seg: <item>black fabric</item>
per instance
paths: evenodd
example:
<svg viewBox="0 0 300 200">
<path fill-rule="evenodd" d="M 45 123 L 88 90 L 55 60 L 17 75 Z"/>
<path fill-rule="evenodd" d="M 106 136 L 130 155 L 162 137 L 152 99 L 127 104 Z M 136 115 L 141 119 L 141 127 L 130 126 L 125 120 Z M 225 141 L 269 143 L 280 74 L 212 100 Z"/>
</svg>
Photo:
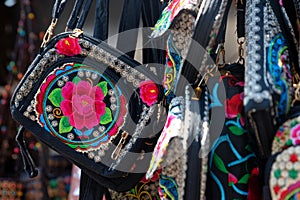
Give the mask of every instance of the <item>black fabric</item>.
<svg viewBox="0 0 300 200">
<path fill-rule="evenodd" d="M 53 8 L 52 14 L 52 18 L 55 19 L 59 18 L 59 17 L 64 9 L 65 5 L 67 0 L 56 0 L 54 5 Z"/>
<path fill-rule="evenodd" d="M 96 13 L 95 20 L 94 33 L 94 37 L 103 41 L 107 40 L 108 36 L 108 32 L 109 16 L 109 0 L 96 0 Z"/>
<path fill-rule="evenodd" d="M 143 30 L 143 45 L 146 45 L 145 46 L 143 50 L 143 63 L 155 63 L 164 64 L 165 62 L 165 54 L 164 46 L 161 46 L 162 44 L 166 44 L 166 38 L 162 36 L 158 38 L 152 39 L 149 37 L 152 32 L 151 28 L 155 25 L 159 18 L 163 10 L 166 6 L 167 5 L 167 1 L 161 2 L 161 0 L 144 0 L 142 6 L 142 20 L 144 29 Z M 158 67 L 158 69 L 163 69 L 162 67 Z M 163 70 L 162 73 L 158 72 L 158 74 L 163 74 Z"/>
<path fill-rule="evenodd" d="M 129 57 L 134 58 L 137 40 L 138 34 L 138 29 L 140 21 L 141 8 L 143 1 L 139 0 L 125 0 L 121 17 L 119 28 L 119 33 L 125 32 L 126 31 L 130 31 L 130 34 L 128 33 L 119 34 L 117 44 L 117 49 L 118 49 L 127 54 Z"/>
<path fill-rule="evenodd" d="M 79 17 L 79 19 L 75 28 L 83 29 L 82 28 L 87 18 L 90 8 L 92 4 L 93 0 L 86 0 L 83 8 Z"/>
<path fill-rule="evenodd" d="M 206 49 L 203 49 L 204 46 L 206 48 L 211 38 L 206 36 L 211 34 L 212 29 L 214 22 L 214 20 L 219 11 L 222 1 L 212 0 L 205 4 L 201 15 L 197 23 L 195 29 L 193 37 L 192 35 L 193 42 L 191 43 L 187 57 L 184 61 L 182 71 L 182 77 L 186 78 L 179 78 L 179 82 L 178 82 L 176 91 L 177 95 L 184 94 L 184 88 L 186 84 L 186 79 L 193 87 L 197 87 L 197 83 L 196 83 L 203 58 L 206 53 Z"/>
<path fill-rule="evenodd" d="M 73 7 L 72 11 L 70 15 L 70 17 L 67 23 L 67 27 L 72 30 L 74 29 L 78 21 L 80 12 L 83 4 L 84 0 L 76 0 Z"/>
<path fill-rule="evenodd" d="M 242 0 L 238 0 L 237 3 L 237 34 L 238 38 L 245 37 L 245 10 L 246 2 L 245 2 Z"/>
<path fill-rule="evenodd" d="M 25 129 L 22 125 L 21 127 L 20 125 L 19 130 L 16 136 L 16 141 L 20 149 L 20 151 L 22 158 L 24 166 L 24 169 L 31 178 L 37 176 L 38 172 L 38 170 L 29 152 L 24 139 L 24 133 Z"/>
<path fill-rule="evenodd" d="M 242 84 L 244 81 L 244 66 L 239 64 L 234 63 L 226 66 L 220 70 L 221 76 L 215 76 L 208 81 L 216 84 L 224 84 L 224 88 L 219 87 L 215 87 L 217 91 L 211 94 L 211 101 L 213 104 L 217 98 L 222 104 L 222 106 L 215 106 L 211 104 L 212 109 L 225 109 L 225 121 L 221 133 L 210 131 L 212 147 L 209 154 L 207 179 L 206 188 L 206 199 L 247 199 L 248 187 L 248 179 L 243 180 L 243 177 L 250 175 L 253 168 L 257 166 L 257 163 L 255 155 L 251 149 L 251 142 L 250 137 L 245 125 L 243 109 L 243 101 L 241 98 L 244 89 Z M 224 91 L 226 94 L 226 100 L 224 101 L 219 97 Z M 212 119 L 210 126 L 216 126 L 212 123 L 219 123 L 221 122 L 216 122 Z M 216 140 L 211 138 L 218 136 Z M 235 107 L 234 112 L 231 108 Z M 240 132 L 235 131 L 239 128 Z"/>
<path fill-rule="evenodd" d="M 111 200 L 110 195 L 108 189 L 104 187 L 91 178 L 83 171 L 81 171 L 80 186 L 80 192 L 79 199 L 82 200 L 102 200 L 104 195 L 106 200 Z"/>
<path fill-rule="evenodd" d="M 231 1 L 229 1 L 226 7 L 224 16 L 223 17 L 221 25 L 219 30 L 221 30 L 218 33 L 216 41 L 216 44 L 214 48 L 215 49 L 217 48 L 218 44 L 224 44 L 225 42 L 226 33 L 228 17 L 229 12 L 231 5 Z"/>
<path fill-rule="evenodd" d="M 132 58 L 134 58 L 136 46 L 137 45 L 138 29 L 140 26 L 140 18 L 142 19 L 143 27 L 142 38 L 143 42 L 142 47 L 143 47 L 142 54 L 142 59 L 144 64 L 149 63 L 158 63 L 163 64 L 165 61 L 165 51 L 161 49 L 161 44 L 165 44 L 165 38 L 163 37 L 154 40 L 149 37 L 152 31 L 151 29 L 156 23 L 159 18 L 162 11 L 168 3 L 166 1 L 162 2 L 159 0 L 147 0 L 143 1 L 137 0 L 125 0 L 121 17 L 119 28 L 119 33 L 121 33 L 118 38 L 117 44 L 117 48 L 128 55 Z M 131 32 L 126 34 L 126 31 L 130 31 Z M 159 67 L 156 68 L 159 69 Z"/>
</svg>

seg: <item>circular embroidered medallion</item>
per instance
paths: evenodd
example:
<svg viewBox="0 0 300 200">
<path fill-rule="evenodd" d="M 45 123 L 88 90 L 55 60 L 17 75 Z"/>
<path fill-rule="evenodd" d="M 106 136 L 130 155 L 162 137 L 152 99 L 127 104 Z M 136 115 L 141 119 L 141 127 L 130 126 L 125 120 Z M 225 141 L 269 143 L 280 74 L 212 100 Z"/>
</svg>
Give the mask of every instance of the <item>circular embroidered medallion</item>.
<svg viewBox="0 0 300 200">
<path fill-rule="evenodd" d="M 99 148 L 100 145 L 109 141 L 111 137 L 115 136 L 116 134 L 123 125 L 126 112 L 126 101 L 115 81 L 108 74 L 104 74 L 89 66 L 76 63 L 66 63 L 49 74 L 39 89 L 35 97 L 37 104 L 35 106 L 39 124 L 52 134 L 58 138 L 64 143 L 71 147 L 84 152 Z"/>
</svg>

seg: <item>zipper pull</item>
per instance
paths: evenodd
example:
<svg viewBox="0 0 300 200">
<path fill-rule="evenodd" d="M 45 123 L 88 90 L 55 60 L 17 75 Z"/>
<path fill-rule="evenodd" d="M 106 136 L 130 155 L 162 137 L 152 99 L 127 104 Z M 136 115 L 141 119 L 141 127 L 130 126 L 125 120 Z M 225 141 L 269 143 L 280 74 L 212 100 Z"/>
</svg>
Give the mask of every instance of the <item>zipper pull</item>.
<svg viewBox="0 0 300 200">
<path fill-rule="evenodd" d="M 126 138 L 127 138 L 129 134 L 128 133 L 124 131 L 122 134 L 122 136 L 118 144 L 115 149 L 111 155 L 111 159 L 116 160 L 119 156 L 123 146 L 125 144 L 126 140 Z"/>
</svg>

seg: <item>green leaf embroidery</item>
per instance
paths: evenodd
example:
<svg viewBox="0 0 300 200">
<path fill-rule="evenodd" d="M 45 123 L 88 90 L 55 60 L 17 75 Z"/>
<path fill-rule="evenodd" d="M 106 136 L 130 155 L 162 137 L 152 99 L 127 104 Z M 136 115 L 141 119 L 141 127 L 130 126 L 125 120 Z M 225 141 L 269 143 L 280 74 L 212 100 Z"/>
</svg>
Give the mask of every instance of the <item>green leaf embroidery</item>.
<svg viewBox="0 0 300 200">
<path fill-rule="evenodd" d="M 112 114 L 110 109 L 106 107 L 105 110 L 106 110 L 105 114 L 100 117 L 100 124 L 104 125 L 107 124 L 112 121 Z"/>
<path fill-rule="evenodd" d="M 76 63 L 72 66 L 75 68 L 78 68 L 82 66 L 82 64 Z"/>
<path fill-rule="evenodd" d="M 250 145 L 248 143 L 245 147 L 246 150 L 250 152 L 254 152 L 253 151 Z"/>
<path fill-rule="evenodd" d="M 248 180 L 250 176 L 250 174 L 245 174 L 238 182 L 238 183 L 247 184 L 248 182 Z"/>
<path fill-rule="evenodd" d="M 80 148 L 85 149 L 89 147 L 88 143 L 87 145 L 81 145 L 79 146 Z"/>
<path fill-rule="evenodd" d="M 72 82 L 77 85 L 81 80 L 78 76 L 77 76 L 73 78 Z"/>
<path fill-rule="evenodd" d="M 236 126 L 230 126 L 229 129 L 233 134 L 239 136 L 243 135 L 245 131 L 242 129 Z"/>
<path fill-rule="evenodd" d="M 228 170 L 226 168 L 224 163 L 220 157 L 216 154 L 214 154 L 213 157 L 213 161 L 217 168 L 221 171 L 225 173 L 228 173 Z"/>
<path fill-rule="evenodd" d="M 63 100 L 62 94 L 62 90 L 61 88 L 57 88 L 53 90 L 50 94 L 48 98 L 54 106 L 59 107 L 60 107 L 60 104 Z"/>
<path fill-rule="evenodd" d="M 101 88 L 104 94 L 104 96 L 106 96 L 108 91 L 107 84 L 107 82 L 105 81 L 103 81 L 98 84 L 96 85 L 99 86 Z"/>
<path fill-rule="evenodd" d="M 67 145 L 74 149 L 78 147 L 78 145 L 76 144 L 69 144 Z"/>
<path fill-rule="evenodd" d="M 70 125 L 69 120 L 67 117 L 63 116 L 60 121 L 59 126 L 59 132 L 61 133 L 65 133 L 69 132 L 74 128 Z"/>
</svg>

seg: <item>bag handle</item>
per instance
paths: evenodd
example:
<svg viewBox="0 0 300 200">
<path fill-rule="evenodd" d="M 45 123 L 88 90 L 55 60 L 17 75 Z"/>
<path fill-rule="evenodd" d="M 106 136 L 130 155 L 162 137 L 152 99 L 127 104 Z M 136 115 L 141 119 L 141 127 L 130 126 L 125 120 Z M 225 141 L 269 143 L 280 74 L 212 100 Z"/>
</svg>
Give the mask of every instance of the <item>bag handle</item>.
<svg viewBox="0 0 300 200">
<path fill-rule="evenodd" d="M 237 33 L 238 39 L 241 38 L 245 37 L 245 8 L 246 2 L 243 0 L 237 0 Z"/>
<path fill-rule="evenodd" d="M 52 14 L 52 19 L 50 24 L 43 38 L 43 41 L 41 45 L 41 48 L 44 48 L 49 41 L 52 37 L 54 33 L 54 29 L 56 26 L 58 19 L 62 13 L 65 7 L 66 1 L 67 0 L 56 0 L 53 7 Z"/>
<path fill-rule="evenodd" d="M 102 40 L 103 41 L 107 40 L 108 36 L 108 32 L 109 16 L 109 0 L 96 0 L 96 8 L 95 23 L 93 36 L 98 39 Z"/>
<path fill-rule="evenodd" d="M 66 30 L 70 29 L 71 30 L 75 29 L 76 25 L 78 21 L 78 17 L 80 13 L 80 11 L 82 7 L 84 0 L 76 0 L 76 1 L 73 8 L 72 12 L 71 12 L 69 20 L 68 19 Z"/>
<path fill-rule="evenodd" d="M 73 30 L 81 30 L 86 20 L 93 1 L 94 0 L 76 0 L 74 6 L 67 24 L 66 30 L 70 29 Z M 103 39 L 107 38 L 108 32 L 108 15 L 109 5 L 108 0 L 97 0 L 96 19 L 94 27 L 94 37 L 98 39 Z M 52 19 L 50 24 L 44 36 L 41 46 L 43 49 L 53 36 L 54 32 L 58 19 L 63 11 L 65 6 L 66 0 L 56 0 L 53 8 L 52 15 Z M 102 22 L 104 22 L 103 28 L 99 28 Z M 82 34 L 82 31 L 78 32 Z M 101 31 L 105 31 L 102 34 Z"/>
<path fill-rule="evenodd" d="M 67 0 L 56 0 L 53 7 L 52 14 L 52 19 L 58 19 L 63 11 L 65 7 Z"/>
</svg>

